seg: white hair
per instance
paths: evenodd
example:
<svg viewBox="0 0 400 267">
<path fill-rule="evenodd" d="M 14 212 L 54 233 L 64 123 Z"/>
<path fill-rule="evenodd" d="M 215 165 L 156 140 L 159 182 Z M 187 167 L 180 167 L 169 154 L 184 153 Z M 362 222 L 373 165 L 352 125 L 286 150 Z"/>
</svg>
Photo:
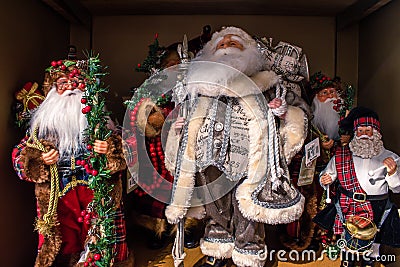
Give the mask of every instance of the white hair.
<svg viewBox="0 0 400 267">
<path fill-rule="evenodd" d="M 371 158 L 381 153 L 384 147 L 383 146 L 383 141 L 381 140 L 382 136 L 375 128 L 373 132 L 372 138 L 360 138 L 354 137 L 349 144 L 350 150 L 354 153 L 352 154 L 363 158 Z"/>
<path fill-rule="evenodd" d="M 79 154 L 84 149 L 83 140 L 83 133 L 88 124 L 85 116 L 82 112 L 83 105 L 80 103 L 83 93 L 80 89 L 67 90 L 61 95 L 58 94 L 54 85 L 46 97 L 46 98 L 35 112 L 30 123 L 31 124 L 30 135 L 37 129 L 38 138 L 48 140 L 55 144 L 60 154 L 60 158 L 67 157 Z"/>
<path fill-rule="evenodd" d="M 216 62 L 228 65 L 242 72 L 248 76 L 251 76 L 262 70 L 263 64 L 263 57 L 257 46 L 256 41 L 249 35 L 241 29 L 234 27 L 228 27 L 218 32 L 214 33 L 211 39 L 198 54 L 194 61 L 209 61 Z M 224 49 L 216 49 L 217 44 L 222 38 L 228 34 L 232 34 L 234 39 L 240 42 L 244 47 L 243 51 L 238 48 L 231 47 Z"/>
<path fill-rule="evenodd" d="M 313 114 L 314 116 L 312 120 L 313 124 L 320 130 L 325 134 L 327 134 L 330 139 L 337 140 L 339 139 L 339 127 L 338 123 L 340 118 L 338 112 L 333 109 L 334 103 L 332 102 L 338 98 L 329 98 L 324 102 L 319 101 L 317 97 L 314 97 L 312 105 Z"/>
</svg>

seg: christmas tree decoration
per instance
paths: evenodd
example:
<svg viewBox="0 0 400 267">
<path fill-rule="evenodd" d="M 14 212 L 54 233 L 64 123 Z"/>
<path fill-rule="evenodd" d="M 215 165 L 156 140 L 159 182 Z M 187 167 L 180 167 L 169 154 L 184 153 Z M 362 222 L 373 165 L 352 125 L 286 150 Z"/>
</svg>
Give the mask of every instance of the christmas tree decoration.
<svg viewBox="0 0 400 267">
<path fill-rule="evenodd" d="M 158 38 L 158 34 L 155 34 L 155 38 L 153 43 L 149 45 L 149 50 L 147 58 L 141 64 L 139 63 L 136 68 L 136 71 L 151 74 L 157 71 L 160 67 L 161 62 L 162 60 L 166 55 L 166 50 L 165 48 L 160 46 L 159 43 Z"/>
</svg>

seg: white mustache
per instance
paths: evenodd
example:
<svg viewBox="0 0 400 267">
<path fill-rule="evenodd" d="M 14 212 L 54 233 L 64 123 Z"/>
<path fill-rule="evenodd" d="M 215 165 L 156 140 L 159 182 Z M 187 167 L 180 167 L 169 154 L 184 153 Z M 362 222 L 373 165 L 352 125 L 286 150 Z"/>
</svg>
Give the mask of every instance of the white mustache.
<svg viewBox="0 0 400 267">
<path fill-rule="evenodd" d="M 66 96 L 75 95 L 79 93 L 83 93 L 82 92 L 81 90 L 76 88 L 76 89 L 71 90 L 67 90 L 62 93 L 62 96 Z"/>
<path fill-rule="evenodd" d="M 355 136 L 357 140 L 358 139 L 367 139 L 372 140 L 373 138 L 373 136 L 363 135 L 359 136 Z"/>
<path fill-rule="evenodd" d="M 338 98 L 328 98 L 323 102 L 325 103 L 332 102 Z"/>
</svg>

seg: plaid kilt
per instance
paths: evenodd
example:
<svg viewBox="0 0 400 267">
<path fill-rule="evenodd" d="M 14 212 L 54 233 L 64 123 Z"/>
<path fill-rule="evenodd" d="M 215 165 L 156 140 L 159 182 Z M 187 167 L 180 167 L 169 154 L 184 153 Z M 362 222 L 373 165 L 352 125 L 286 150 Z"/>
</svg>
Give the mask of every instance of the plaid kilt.
<svg viewBox="0 0 400 267">
<path fill-rule="evenodd" d="M 361 187 L 357 179 L 354 166 L 352 154 L 348 146 L 343 146 L 336 149 L 335 158 L 335 162 L 337 171 L 338 179 L 340 183 L 340 186 L 347 190 L 347 191 L 361 193 L 365 194 L 365 191 Z M 350 216 L 356 215 L 368 218 L 373 221 L 373 212 L 371 204 L 368 200 L 364 202 L 358 202 L 353 199 L 348 197 L 341 193 L 339 197 L 339 202 L 345 222 Z M 335 234 L 341 234 L 343 231 L 343 226 L 338 213 L 335 218 L 334 231 Z"/>
</svg>

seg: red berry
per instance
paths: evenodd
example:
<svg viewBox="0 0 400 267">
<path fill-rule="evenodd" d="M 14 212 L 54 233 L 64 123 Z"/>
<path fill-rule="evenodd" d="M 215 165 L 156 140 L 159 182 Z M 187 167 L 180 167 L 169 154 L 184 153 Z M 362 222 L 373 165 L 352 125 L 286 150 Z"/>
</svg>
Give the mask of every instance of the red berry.
<svg viewBox="0 0 400 267">
<path fill-rule="evenodd" d="M 68 77 L 69 76 L 71 78 L 73 78 L 75 75 L 73 73 L 69 73 Z"/>
<path fill-rule="evenodd" d="M 88 144 L 87 147 L 88 150 L 91 150 L 93 148 L 91 144 Z"/>
<path fill-rule="evenodd" d="M 58 67 L 59 66 L 63 65 L 63 61 L 62 60 L 58 60 L 57 63 Z"/>
<path fill-rule="evenodd" d="M 86 98 L 82 98 L 81 101 L 82 104 L 86 104 L 87 103 L 87 99 Z"/>
<path fill-rule="evenodd" d="M 78 219 L 77 219 L 79 223 L 82 223 L 84 221 L 83 217 L 78 217 Z"/>
<path fill-rule="evenodd" d="M 141 66 L 140 62 L 139 64 L 138 62 L 137 67 L 140 68 Z"/>
<path fill-rule="evenodd" d="M 84 107 L 88 110 L 86 111 L 89 112 L 91 111 L 91 106 L 87 105 L 89 106 Z"/>
<path fill-rule="evenodd" d="M 89 265 L 88 261 L 87 263 L 86 261 L 84 264 L 84 267 L 88 267 Z"/>
<path fill-rule="evenodd" d="M 93 169 L 91 172 L 91 173 L 93 176 L 97 176 L 98 175 L 98 171 Z"/>
<path fill-rule="evenodd" d="M 78 72 L 78 71 L 75 67 L 72 71 L 73 74 L 77 74 Z"/>
<path fill-rule="evenodd" d="M 85 160 L 81 160 L 80 162 L 80 166 L 84 166 L 86 164 Z"/>
<path fill-rule="evenodd" d="M 90 220 L 91 216 L 88 212 L 87 215 L 86 213 L 84 217 L 85 221 L 87 220 Z"/>
<path fill-rule="evenodd" d="M 87 262 L 92 262 L 93 259 L 90 257 L 87 259 Z"/>
<path fill-rule="evenodd" d="M 61 65 L 61 70 L 66 70 L 67 67 L 65 65 Z"/>
<path fill-rule="evenodd" d="M 57 66 L 57 62 L 56 61 L 52 61 L 51 64 L 51 66 L 56 67 Z"/>
<path fill-rule="evenodd" d="M 79 86 L 80 89 L 85 89 L 86 85 L 85 83 L 80 83 Z"/>
<path fill-rule="evenodd" d="M 81 164 L 81 160 L 76 160 L 76 165 L 80 165 Z"/>
<path fill-rule="evenodd" d="M 85 224 L 90 225 L 91 224 L 90 220 L 85 220 Z"/>
<path fill-rule="evenodd" d="M 155 34 L 155 39 L 159 38 L 158 37 L 158 33 Z"/>
<path fill-rule="evenodd" d="M 95 260 L 97 261 L 101 259 L 101 255 L 99 254 L 95 254 L 94 257 Z"/>
<path fill-rule="evenodd" d="M 80 216 L 85 216 L 87 214 L 86 210 L 82 210 L 80 214 L 82 215 Z"/>
</svg>

